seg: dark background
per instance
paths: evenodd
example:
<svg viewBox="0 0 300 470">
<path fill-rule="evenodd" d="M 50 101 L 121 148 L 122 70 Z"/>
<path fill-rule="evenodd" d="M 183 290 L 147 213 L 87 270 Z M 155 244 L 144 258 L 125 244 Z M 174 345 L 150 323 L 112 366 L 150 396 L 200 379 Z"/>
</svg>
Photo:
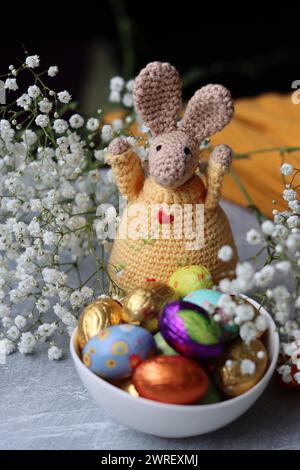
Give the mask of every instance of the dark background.
<svg viewBox="0 0 300 470">
<path fill-rule="evenodd" d="M 262 10 L 262 4 L 258 6 L 249 2 L 236 6 L 230 11 L 227 6 L 221 10 L 217 2 L 211 5 L 196 1 L 149 1 L 109 0 L 94 2 L 90 1 L 73 4 L 69 2 L 26 2 L 18 4 L 5 0 L 1 2 L 0 73 L 6 72 L 9 64 L 16 63 L 15 58 L 24 59 L 23 46 L 32 54 L 38 53 L 47 65 L 57 64 L 63 72 L 56 79 L 58 88 L 71 90 L 76 99 L 81 99 L 89 74 L 98 61 L 106 84 L 108 75 L 117 74 L 130 78 L 150 60 L 162 60 L 172 62 L 183 76 L 186 96 L 190 95 L 195 89 L 208 82 L 220 82 L 229 87 L 235 97 L 250 96 L 267 91 L 290 92 L 291 82 L 300 76 L 300 16 L 298 8 L 272 5 L 268 10 Z"/>
</svg>

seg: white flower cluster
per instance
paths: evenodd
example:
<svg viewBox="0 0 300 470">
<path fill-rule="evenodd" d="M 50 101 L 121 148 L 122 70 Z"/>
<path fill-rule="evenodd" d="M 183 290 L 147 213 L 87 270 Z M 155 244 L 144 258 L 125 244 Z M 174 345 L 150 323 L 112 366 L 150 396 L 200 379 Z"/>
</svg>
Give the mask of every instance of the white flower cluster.
<svg viewBox="0 0 300 470">
<path fill-rule="evenodd" d="M 288 207 L 283 211 L 273 210 L 273 220 L 264 220 L 260 225 L 260 229 L 254 228 L 250 229 L 245 237 L 250 245 L 258 247 L 258 252 L 253 258 L 253 262 L 248 261 L 239 263 L 237 265 L 234 279 L 225 278 L 221 280 L 219 287 L 225 293 L 245 293 L 252 290 L 255 295 L 260 295 L 264 305 L 273 316 L 277 324 L 283 342 L 290 341 L 295 345 L 295 341 L 300 340 L 300 297 L 298 290 L 300 275 L 300 202 L 297 192 L 297 184 L 292 184 L 300 171 L 288 163 L 283 163 L 279 170 L 284 177 L 291 177 L 291 183 L 286 182 L 282 197 Z M 219 250 L 218 257 L 225 262 L 231 259 L 230 247 L 224 246 Z M 284 381 L 290 381 L 290 366 L 282 365 L 279 371 Z M 257 259 L 262 259 L 265 252 L 264 265 L 257 265 Z M 251 328 L 246 327 L 246 336 L 251 336 Z M 240 335 L 244 335 L 242 327 Z M 290 286 L 289 290 L 285 284 Z"/>
<path fill-rule="evenodd" d="M 214 311 L 213 316 L 214 320 L 223 324 L 225 323 L 229 325 L 238 325 L 239 329 L 239 334 L 245 343 L 249 343 L 253 340 L 260 334 L 266 330 L 267 324 L 265 317 L 257 312 L 251 304 L 239 298 L 235 298 L 233 295 L 223 294 L 220 298 L 217 304 L 217 307 Z"/>
<path fill-rule="evenodd" d="M 281 377 L 282 381 L 287 384 L 289 384 L 293 381 L 300 385 L 300 338 L 290 343 L 282 343 L 282 348 L 285 359 L 285 363 L 281 365 L 277 368 L 277 371 Z"/>
<path fill-rule="evenodd" d="M 132 80 L 125 82 L 123 78 L 119 76 L 116 76 L 111 79 L 110 84 L 110 88 L 109 101 L 112 103 L 121 103 L 127 108 L 133 108 L 133 89 L 134 81 Z"/>
<path fill-rule="evenodd" d="M 0 328 L 0 347 L 8 355 L 18 349 L 21 354 L 31 354 L 42 344 L 48 344 L 48 356 L 50 360 L 60 359 L 64 353 L 55 343 L 55 338 L 63 332 L 72 333 L 82 307 L 107 289 L 105 251 L 111 247 L 108 241 L 99 242 L 100 223 L 103 225 L 101 208 L 104 203 L 115 203 L 118 195 L 111 170 L 100 175 L 100 169 L 105 162 L 105 156 L 109 142 L 133 121 L 125 114 L 124 119 L 115 119 L 111 125 L 103 124 L 102 111 L 98 110 L 96 115 L 86 119 L 76 112 L 70 115 L 71 95 L 67 90 L 56 92 L 44 84 L 47 79 L 51 81 L 58 74 L 58 66 L 52 65 L 46 72 L 35 73 L 41 61 L 37 55 L 31 55 L 18 69 L 12 65 L 4 86 L 13 94 L 19 89 L 18 82 L 23 70 L 32 74 L 33 81 L 26 92 L 14 98 L 15 107 L 11 104 L 0 108 Z M 111 91 L 118 91 L 126 107 L 132 107 L 132 86 L 119 79 L 112 79 Z M 82 268 L 84 264 L 89 267 L 90 273 L 86 279 L 82 279 Z"/>
</svg>

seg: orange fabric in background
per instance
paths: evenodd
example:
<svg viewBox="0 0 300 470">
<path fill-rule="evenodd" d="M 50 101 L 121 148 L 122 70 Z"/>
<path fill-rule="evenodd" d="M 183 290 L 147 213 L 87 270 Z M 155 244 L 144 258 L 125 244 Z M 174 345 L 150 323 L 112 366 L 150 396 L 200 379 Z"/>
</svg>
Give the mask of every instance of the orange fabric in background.
<svg viewBox="0 0 300 470">
<path fill-rule="evenodd" d="M 233 120 L 223 131 L 212 137 L 211 141 L 213 146 L 217 144 L 224 143 L 231 146 L 235 153 L 243 153 L 253 150 L 284 146 L 295 147 L 300 147 L 300 105 L 293 104 L 291 99 L 292 93 L 288 95 L 283 95 L 268 93 L 257 97 L 240 99 L 235 101 L 235 115 Z M 281 210 L 287 208 L 281 197 L 283 185 L 279 169 L 281 164 L 280 152 L 270 152 L 253 155 L 248 159 L 240 160 L 234 160 L 233 167 L 255 204 L 265 215 L 271 216 L 273 208 Z M 225 177 L 222 195 L 226 199 L 243 206 L 249 206 L 247 201 L 230 174 Z M 291 163 L 296 167 L 300 169 L 300 151 L 285 155 L 285 161 Z M 114 119 L 123 115 L 122 110 L 106 114 L 106 121 L 110 123 Z M 135 124 L 132 128 L 133 135 L 139 133 Z M 300 176 L 295 179 L 294 184 L 300 184 Z M 272 204 L 273 199 L 277 199 L 277 205 Z"/>
<path fill-rule="evenodd" d="M 300 147 L 300 105 L 292 104 L 291 95 L 281 95 L 268 93 L 257 97 L 237 100 L 235 104 L 235 116 L 233 120 L 226 128 L 211 139 L 213 145 L 225 143 L 231 146 L 234 152 L 242 153 L 257 149 L 286 146 L 293 147 Z M 283 190 L 283 184 L 279 170 L 281 159 L 279 152 L 269 152 L 253 155 L 248 160 L 237 160 L 233 161 L 233 167 L 255 204 L 265 215 L 270 216 L 273 208 L 284 209 L 286 206 L 280 196 Z M 223 193 L 224 198 L 243 206 L 248 205 L 243 195 L 233 180 L 231 175 L 227 175 L 224 182 Z M 285 154 L 285 161 L 290 163 L 300 169 L 300 151 Z M 300 180 L 297 176 L 293 184 L 299 184 Z M 271 204 L 274 198 L 278 201 L 276 205 Z"/>
</svg>

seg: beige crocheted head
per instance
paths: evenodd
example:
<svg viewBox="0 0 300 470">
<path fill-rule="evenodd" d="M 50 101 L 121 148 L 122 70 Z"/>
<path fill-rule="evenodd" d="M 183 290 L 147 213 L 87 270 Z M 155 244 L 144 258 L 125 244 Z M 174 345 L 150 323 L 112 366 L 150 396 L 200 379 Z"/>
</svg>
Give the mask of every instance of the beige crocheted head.
<svg viewBox="0 0 300 470">
<path fill-rule="evenodd" d="M 183 117 L 177 126 L 177 116 L 181 106 L 181 81 L 178 73 L 175 68 L 168 63 L 152 62 L 143 69 L 135 80 L 134 89 L 134 96 L 135 106 L 145 123 L 150 129 L 155 138 L 151 144 L 149 152 L 149 173 L 157 183 L 168 188 L 175 188 L 183 184 L 192 177 L 196 170 L 199 162 L 198 157 L 199 144 L 206 138 L 219 131 L 228 124 L 232 117 L 234 111 L 233 102 L 229 91 L 221 85 L 208 85 L 203 87 L 196 92 L 189 102 Z"/>
</svg>

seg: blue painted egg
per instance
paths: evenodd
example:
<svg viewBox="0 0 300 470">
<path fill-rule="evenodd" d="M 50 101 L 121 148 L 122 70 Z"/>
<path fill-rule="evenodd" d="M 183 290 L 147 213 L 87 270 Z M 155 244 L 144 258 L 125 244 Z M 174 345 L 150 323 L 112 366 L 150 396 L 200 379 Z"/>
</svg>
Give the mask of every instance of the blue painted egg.
<svg viewBox="0 0 300 470">
<path fill-rule="evenodd" d="M 190 302 L 199 306 L 205 308 L 211 304 L 215 306 L 218 302 L 222 294 L 221 292 L 214 289 L 201 289 L 191 292 L 185 296 L 183 300 L 186 301 Z"/>
<path fill-rule="evenodd" d="M 223 293 L 214 289 L 199 289 L 201 290 L 194 291 L 185 296 L 183 300 L 190 302 L 198 306 L 208 310 L 210 305 L 216 306 Z M 234 324 L 228 324 L 228 319 L 225 313 L 220 308 L 218 312 L 221 318 L 221 326 L 223 334 L 221 339 L 224 341 L 229 341 L 235 338 L 238 334 L 238 326 Z"/>
<path fill-rule="evenodd" d="M 109 380 L 125 378 L 131 376 L 135 367 L 144 360 L 150 357 L 156 353 L 156 345 L 152 334 L 142 327 L 126 324 L 122 324 L 109 327 L 101 331 L 87 342 L 82 351 L 82 358 L 83 362 L 91 371 L 100 376 Z"/>
</svg>

